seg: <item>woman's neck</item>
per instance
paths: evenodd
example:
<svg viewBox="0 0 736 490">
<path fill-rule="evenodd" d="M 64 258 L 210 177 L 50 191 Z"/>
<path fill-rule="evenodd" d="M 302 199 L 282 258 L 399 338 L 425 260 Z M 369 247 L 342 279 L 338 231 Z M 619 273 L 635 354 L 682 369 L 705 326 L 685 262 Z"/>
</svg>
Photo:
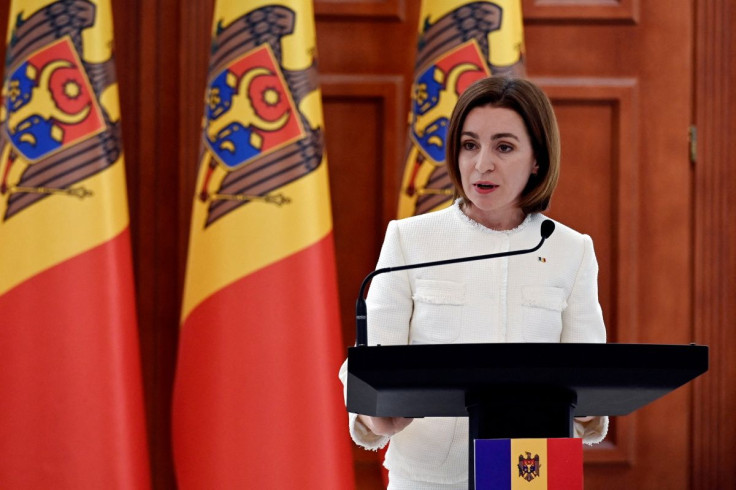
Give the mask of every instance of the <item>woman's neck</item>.
<svg viewBox="0 0 736 490">
<path fill-rule="evenodd" d="M 511 209 L 506 212 L 484 212 L 470 202 L 466 201 L 460 203 L 461 210 L 467 217 L 489 229 L 500 231 L 506 231 L 514 229 L 521 225 L 526 217 L 526 215 L 522 209 L 518 208 Z"/>
</svg>

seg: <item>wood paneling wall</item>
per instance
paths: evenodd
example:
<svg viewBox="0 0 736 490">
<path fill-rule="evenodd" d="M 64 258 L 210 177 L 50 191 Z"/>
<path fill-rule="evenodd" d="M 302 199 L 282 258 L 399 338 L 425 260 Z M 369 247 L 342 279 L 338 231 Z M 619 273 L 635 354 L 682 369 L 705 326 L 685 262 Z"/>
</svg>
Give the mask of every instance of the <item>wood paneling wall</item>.
<svg viewBox="0 0 736 490">
<path fill-rule="evenodd" d="M 736 285 L 736 192 L 736 173 L 732 156 L 736 153 L 736 140 L 732 136 L 736 127 L 736 91 L 733 87 L 736 80 L 736 37 L 731 34 L 736 17 L 736 10 L 729 0 L 696 1 L 695 71 L 694 118 L 698 141 L 694 169 L 694 218 L 693 225 L 694 247 L 693 266 L 695 274 L 692 292 L 694 308 L 693 325 L 695 342 L 710 346 L 711 371 L 694 383 L 692 449 L 692 489 L 736 488 L 736 464 L 730 456 L 736 449 L 736 362 L 736 295 L 733 290 Z"/>
<path fill-rule="evenodd" d="M 672 7 L 636 0 L 523 0 L 530 76 L 542 85 L 554 101 L 563 133 L 563 179 L 551 213 L 594 237 L 601 267 L 601 297 L 612 341 L 678 343 L 695 342 L 711 345 L 711 371 L 697 382 L 638 414 L 616 419 L 607 443 L 586 453 L 587 488 L 735 488 L 735 465 L 730 459 L 736 444 L 736 346 L 734 280 L 736 276 L 736 232 L 733 226 L 736 177 L 730 157 L 735 151 L 735 66 L 736 40 L 729 32 L 736 15 L 728 0 L 676 0 L 676 7 L 694 14 L 685 24 Z M 213 0 L 112 0 L 113 4 L 138 303 L 141 346 L 154 488 L 175 489 L 170 443 L 170 399 L 176 359 L 179 314 L 191 204 L 196 173 Z M 345 345 L 353 343 L 351 311 L 360 280 L 374 266 L 386 222 L 394 217 L 401 176 L 419 2 L 406 0 L 316 0 L 315 8 L 338 262 Z M 687 136 L 658 127 L 660 120 L 684 121 L 678 107 L 688 107 L 698 132 L 697 162 L 691 166 L 680 153 L 687 150 Z M 354 449 L 358 489 L 380 489 L 380 464 L 375 454 Z M 683 27 L 684 42 L 662 43 L 657 30 L 664 24 Z M 8 1 L 0 2 L 0 19 L 7 19 Z M 669 101 L 657 97 L 658 92 L 678 95 Z"/>
</svg>

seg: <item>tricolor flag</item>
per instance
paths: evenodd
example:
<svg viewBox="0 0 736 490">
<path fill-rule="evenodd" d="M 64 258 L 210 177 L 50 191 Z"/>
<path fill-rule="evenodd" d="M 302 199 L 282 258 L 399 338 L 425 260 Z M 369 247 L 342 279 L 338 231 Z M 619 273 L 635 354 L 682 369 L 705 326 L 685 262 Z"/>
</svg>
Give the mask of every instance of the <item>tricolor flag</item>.
<svg viewBox="0 0 736 490">
<path fill-rule="evenodd" d="M 475 490 L 583 490 L 582 440 L 578 438 L 561 439 L 484 439 L 475 441 Z"/>
<path fill-rule="evenodd" d="M 250 488 L 349 489 L 354 485 L 351 453 L 341 386 L 336 374 L 343 359 L 329 189 L 320 92 L 317 82 L 314 18 L 311 1 L 252 1 L 218 0 L 215 6 L 198 175 L 192 216 L 173 409 L 173 437 L 176 474 L 180 488 Z"/>
<path fill-rule="evenodd" d="M 398 218 L 421 214 L 445 207 L 451 203 L 453 195 L 452 185 L 445 167 L 445 139 L 450 116 L 460 94 L 475 80 L 491 75 L 525 76 L 521 0 L 472 1 L 464 0 L 422 0 L 416 60 L 412 87 L 406 162 L 399 199 Z"/>
<path fill-rule="evenodd" d="M 10 5 L 0 122 L 0 488 L 149 488 L 150 483 L 135 304 L 117 81 L 115 76 L 111 9 L 108 0 L 13 0 Z"/>
</svg>

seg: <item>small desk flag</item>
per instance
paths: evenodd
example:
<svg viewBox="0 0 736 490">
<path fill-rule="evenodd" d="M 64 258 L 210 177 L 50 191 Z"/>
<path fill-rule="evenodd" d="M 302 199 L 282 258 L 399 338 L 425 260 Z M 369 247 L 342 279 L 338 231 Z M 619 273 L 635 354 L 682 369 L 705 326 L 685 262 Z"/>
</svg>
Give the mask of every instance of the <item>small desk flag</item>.
<svg viewBox="0 0 736 490">
<path fill-rule="evenodd" d="M 582 438 L 558 439 L 481 439 L 475 441 L 475 490 L 583 490 Z"/>
</svg>

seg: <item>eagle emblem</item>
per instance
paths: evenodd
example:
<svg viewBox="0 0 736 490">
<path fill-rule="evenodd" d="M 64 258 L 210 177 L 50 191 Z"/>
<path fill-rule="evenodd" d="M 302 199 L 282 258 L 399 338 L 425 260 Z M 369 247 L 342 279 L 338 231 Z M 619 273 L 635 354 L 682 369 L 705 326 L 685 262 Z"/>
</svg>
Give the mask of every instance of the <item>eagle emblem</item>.
<svg viewBox="0 0 736 490">
<path fill-rule="evenodd" d="M 538 454 L 532 457 L 530 452 L 526 452 L 526 456 L 523 455 L 519 455 L 519 461 L 517 466 L 519 471 L 518 476 L 528 481 L 532 481 L 535 478 L 540 476 L 540 469 L 541 467 L 540 458 Z"/>
<path fill-rule="evenodd" d="M 295 11 L 283 6 L 266 6 L 243 15 L 228 25 L 218 25 L 213 41 L 203 126 L 200 172 L 202 176 L 197 198 L 208 206 L 205 227 L 238 208 L 254 201 L 281 206 L 291 201 L 279 188 L 312 172 L 322 163 L 323 139 L 321 127 L 313 128 L 298 106 L 302 99 L 317 89 L 316 62 L 304 70 L 290 70 L 283 65 L 281 41 L 284 37 L 293 34 L 296 18 Z"/>
<path fill-rule="evenodd" d="M 95 24 L 95 6 L 87 0 L 59 0 L 33 13 L 25 20 L 19 15 L 13 26 L 6 59 L 6 75 L 2 89 L 2 104 L 0 110 L 0 165 L 2 172 L 0 183 L 0 198 L 6 201 L 3 222 L 43 199 L 53 196 L 87 198 L 93 193 L 77 183 L 115 164 L 121 153 L 119 121 L 113 122 L 99 101 L 100 94 L 116 81 L 112 59 L 99 63 L 89 63 L 83 57 L 84 49 L 82 31 Z"/>
</svg>

